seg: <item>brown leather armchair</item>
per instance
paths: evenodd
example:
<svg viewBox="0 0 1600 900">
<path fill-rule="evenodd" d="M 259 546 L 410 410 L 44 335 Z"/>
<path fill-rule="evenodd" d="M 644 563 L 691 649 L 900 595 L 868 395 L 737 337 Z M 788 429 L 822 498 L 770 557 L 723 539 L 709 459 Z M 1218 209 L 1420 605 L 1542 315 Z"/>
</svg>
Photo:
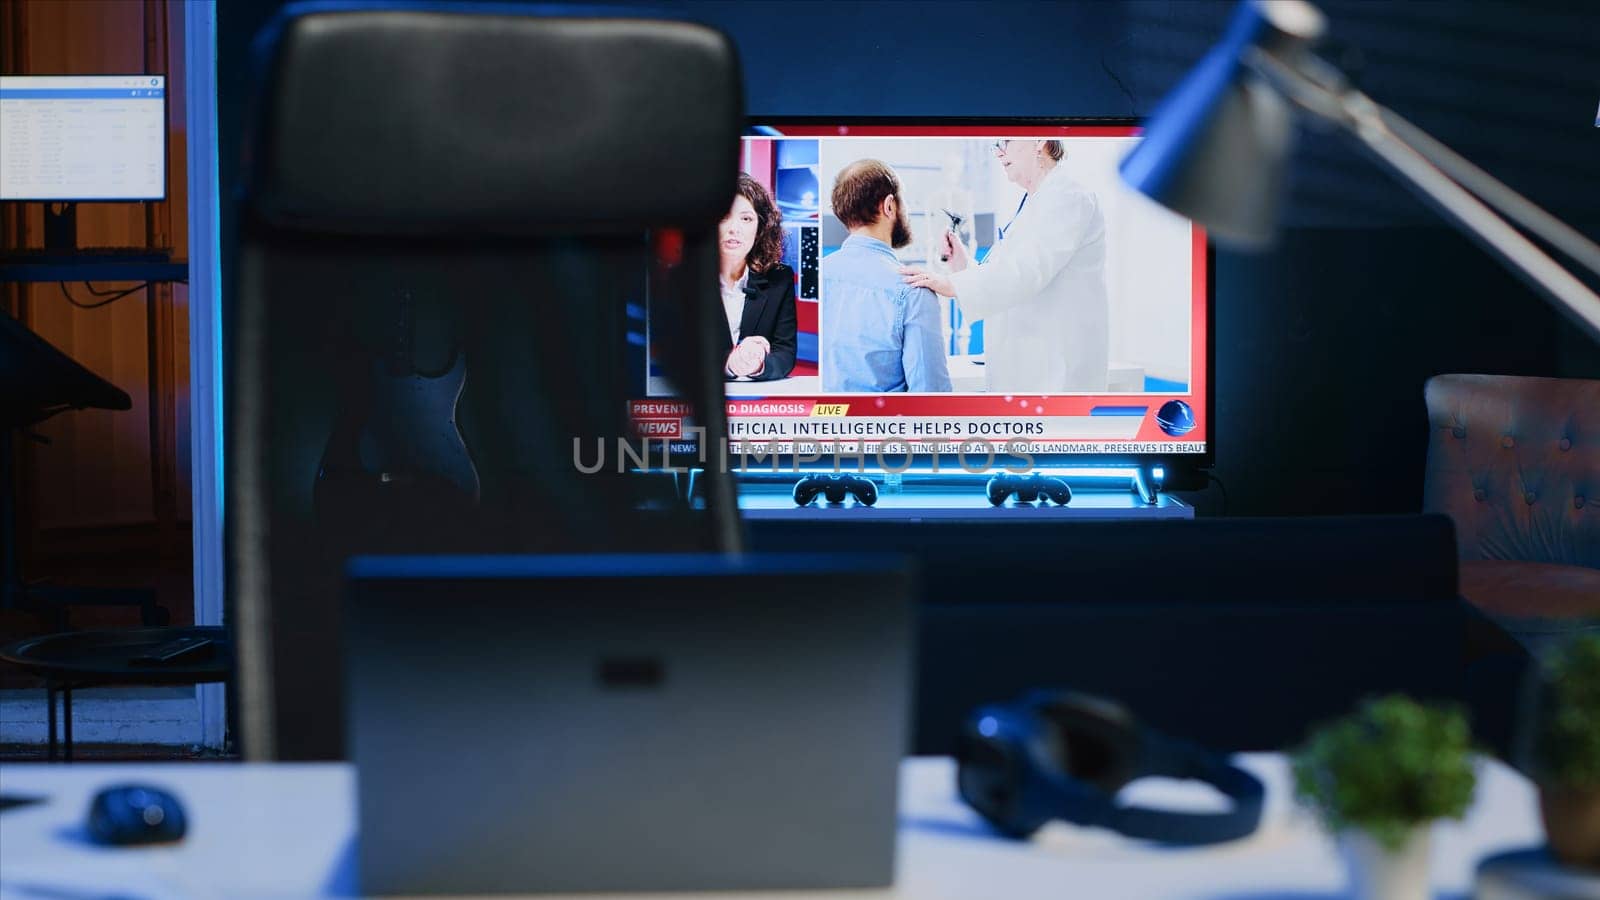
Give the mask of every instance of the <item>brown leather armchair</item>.
<svg viewBox="0 0 1600 900">
<path fill-rule="evenodd" d="M 1536 655 L 1559 639 L 1576 631 L 1600 631 L 1600 381 L 1588 380 L 1453 374 L 1431 378 L 1424 389 L 1431 427 L 1424 492 L 1424 510 L 1446 514 L 1455 522 L 1461 562 L 1460 583 L 1462 596 L 1499 622 Z"/>
</svg>

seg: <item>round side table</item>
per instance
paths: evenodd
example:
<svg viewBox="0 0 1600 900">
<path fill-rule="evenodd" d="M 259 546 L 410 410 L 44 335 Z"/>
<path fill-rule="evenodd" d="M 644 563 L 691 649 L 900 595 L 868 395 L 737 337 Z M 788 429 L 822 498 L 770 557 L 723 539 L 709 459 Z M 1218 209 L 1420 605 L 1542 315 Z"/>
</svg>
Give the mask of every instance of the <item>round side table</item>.
<svg viewBox="0 0 1600 900">
<path fill-rule="evenodd" d="M 58 633 L 25 639 L 0 649 L 0 659 L 44 678 L 47 692 L 47 759 L 56 760 L 58 752 L 56 696 L 61 695 L 63 732 L 60 744 L 64 761 L 72 761 L 73 752 L 72 691 L 108 685 L 190 685 L 228 681 L 232 671 L 232 647 L 227 628 L 211 626 L 95 630 Z M 141 658 L 184 638 L 208 642 L 170 662 L 150 662 Z"/>
</svg>

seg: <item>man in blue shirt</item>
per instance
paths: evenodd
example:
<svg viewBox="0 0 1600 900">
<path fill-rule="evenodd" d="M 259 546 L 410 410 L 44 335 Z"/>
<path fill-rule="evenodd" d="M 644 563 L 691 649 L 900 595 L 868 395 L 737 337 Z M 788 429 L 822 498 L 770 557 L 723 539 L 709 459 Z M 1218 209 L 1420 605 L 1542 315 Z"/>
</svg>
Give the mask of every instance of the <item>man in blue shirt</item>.
<svg viewBox="0 0 1600 900">
<path fill-rule="evenodd" d="M 833 212 L 851 233 L 838 250 L 821 261 L 820 325 L 822 386 L 826 392 L 947 392 L 951 390 L 942 327 L 942 302 L 931 290 L 907 286 L 898 272 L 901 264 L 893 250 L 909 245 L 911 236 L 897 177 L 887 164 L 865 158 L 847 165 L 837 176 L 832 191 Z"/>
</svg>

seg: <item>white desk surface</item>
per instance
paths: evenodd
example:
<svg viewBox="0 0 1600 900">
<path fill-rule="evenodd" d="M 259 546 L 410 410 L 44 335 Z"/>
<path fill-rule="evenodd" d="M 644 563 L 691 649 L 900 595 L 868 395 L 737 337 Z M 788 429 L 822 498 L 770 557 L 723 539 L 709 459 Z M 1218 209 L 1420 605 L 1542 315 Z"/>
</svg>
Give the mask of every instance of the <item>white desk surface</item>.
<svg viewBox="0 0 1600 900">
<path fill-rule="evenodd" d="M 351 893 L 355 878 L 345 855 L 355 831 L 352 770 L 346 765 L 170 763 L 166 764 L 19 764 L 0 767 L 0 785 L 7 793 L 47 795 L 49 802 L 0 812 L 0 898 L 133 897 L 303 897 Z M 1256 754 L 1240 757 L 1268 786 L 1268 804 L 1261 830 L 1246 840 L 1207 849 L 1165 849 L 1124 839 L 1106 831 L 1053 824 L 1025 844 L 991 836 L 955 795 L 953 762 L 945 758 L 910 758 L 902 768 L 898 878 L 894 890 L 703 895 L 709 900 L 889 900 L 1030 900 L 1034 898 L 1262 900 L 1290 897 L 1300 900 L 1346 896 L 1343 870 L 1332 841 L 1290 800 L 1287 763 L 1278 755 Z M 1470 893 L 1475 863 L 1490 853 L 1542 843 L 1534 789 L 1526 779 L 1495 761 L 1482 764 L 1475 803 L 1466 820 L 1435 825 L 1432 879 L 1436 897 Z M 171 789 L 185 805 L 191 830 L 185 842 L 166 848 L 110 849 L 87 844 L 80 831 L 92 792 L 110 783 L 143 781 Z M 1133 799 L 1203 808 L 1222 801 L 1205 786 L 1152 779 L 1129 787 Z"/>
<path fill-rule="evenodd" d="M 768 381 L 725 381 L 725 395 L 730 398 L 807 395 L 818 396 L 823 395 L 820 375 L 803 375 Z M 653 376 L 648 379 L 647 394 L 651 398 L 669 399 L 676 396 L 670 384 L 664 377 Z"/>
<path fill-rule="evenodd" d="M 987 391 L 987 375 L 981 355 L 948 356 L 948 370 L 952 385 L 952 393 L 982 393 Z"/>
<path fill-rule="evenodd" d="M 947 358 L 948 370 L 952 384 L 952 391 L 956 393 L 987 393 L 987 379 L 984 354 L 969 355 L 952 355 Z M 1139 393 L 1144 391 L 1145 369 L 1140 365 L 1112 361 L 1108 368 L 1108 393 Z"/>
<path fill-rule="evenodd" d="M 799 375 L 771 381 L 730 381 L 725 384 L 727 397 L 808 396 L 824 396 L 820 375 Z M 987 378 L 982 355 L 948 356 L 948 369 L 952 384 L 951 393 L 983 394 L 987 392 Z M 1144 370 L 1142 366 L 1113 362 L 1109 370 L 1108 393 L 1138 394 L 1144 391 Z M 673 394 L 670 384 L 664 377 L 654 376 L 648 379 L 647 394 L 652 397 L 665 397 Z"/>
<path fill-rule="evenodd" d="M 803 375 L 768 381 L 730 381 L 725 383 L 725 394 L 729 398 L 804 395 L 823 395 L 820 375 Z"/>
</svg>

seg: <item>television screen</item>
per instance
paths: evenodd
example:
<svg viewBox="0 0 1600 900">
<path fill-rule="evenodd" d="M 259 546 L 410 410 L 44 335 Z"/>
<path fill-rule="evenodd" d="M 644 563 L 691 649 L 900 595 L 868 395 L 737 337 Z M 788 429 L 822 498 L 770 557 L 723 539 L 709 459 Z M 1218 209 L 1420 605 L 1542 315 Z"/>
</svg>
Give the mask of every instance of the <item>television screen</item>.
<svg viewBox="0 0 1600 900">
<path fill-rule="evenodd" d="M 1140 138 L 1134 123 L 1074 121 L 946 124 L 779 122 L 760 125 L 743 142 L 741 189 L 717 234 L 729 335 L 725 373 L 730 452 L 827 459 L 830 454 L 896 455 L 1025 453 L 1031 456 L 1205 457 L 1209 441 L 1208 254 L 1203 229 L 1132 191 L 1118 179 L 1117 164 Z M 644 394 L 631 410 L 641 434 L 676 442 L 674 452 L 690 451 L 689 411 L 651 367 Z"/>
</svg>

